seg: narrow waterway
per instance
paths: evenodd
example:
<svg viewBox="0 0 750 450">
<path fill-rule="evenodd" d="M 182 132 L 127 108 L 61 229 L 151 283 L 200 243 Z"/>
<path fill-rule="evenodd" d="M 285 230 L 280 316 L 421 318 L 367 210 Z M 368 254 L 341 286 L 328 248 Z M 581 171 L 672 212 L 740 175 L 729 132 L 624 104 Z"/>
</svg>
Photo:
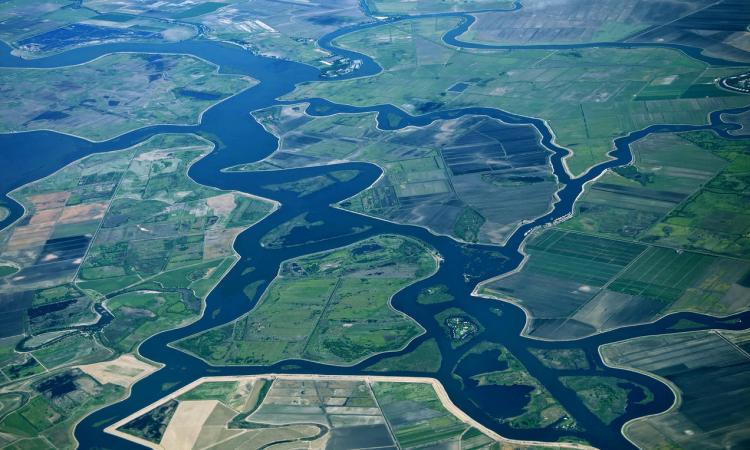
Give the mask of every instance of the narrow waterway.
<svg viewBox="0 0 750 450">
<path fill-rule="evenodd" d="M 200 125 L 147 127 L 98 144 L 74 137 L 46 131 L 0 135 L 0 193 L 4 195 L 16 188 L 47 175 L 88 154 L 126 148 L 161 132 L 197 133 L 217 143 L 216 150 L 192 166 L 189 175 L 201 184 L 246 192 L 280 201 L 283 207 L 239 236 L 234 246 L 242 258 L 209 295 L 204 316 L 192 325 L 158 334 L 141 344 L 140 354 L 166 366 L 134 386 L 130 398 L 93 413 L 80 423 L 75 434 L 82 448 L 128 448 L 137 446 L 102 432 L 106 426 L 202 376 L 273 373 L 366 374 L 365 368 L 383 357 L 409 352 L 428 337 L 436 338 L 444 361 L 436 377 L 444 384 L 452 400 L 478 421 L 506 436 L 519 439 L 556 440 L 564 436 L 577 436 L 604 448 L 632 448 L 619 431 L 628 419 L 665 410 L 672 404 L 673 395 L 665 385 L 645 375 L 604 367 L 597 354 L 598 345 L 640 335 L 670 332 L 668 327 L 685 317 L 712 328 L 741 328 L 733 318 L 717 319 L 697 314 L 675 314 L 652 324 L 625 328 L 573 342 L 540 342 L 520 336 L 526 318 L 520 309 L 507 303 L 470 296 L 477 282 L 512 270 L 523 260 L 518 248 L 529 231 L 569 214 L 584 185 L 608 168 L 630 162 L 629 144 L 650 134 L 711 129 L 728 138 L 727 130 L 739 127 L 721 122 L 720 114 L 741 112 L 747 109 L 716 112 L 710 116 L 710 126 L 655 125 L 616 140 L 613 160 L 599 165 L 578 179 L 571 179 L 563 169 L 562 158 L 566 152 L 553 143 L 552 134 L 542 121 L 487 108 L 468 108 L 412 117 L 391 106 L 356 108 L 310 98 L 312 114 L 371 111 L 400 115 L 399 126 L 423 126 L 435 120 L 480 113 L 510 123 L 530 124 L 538 129 L 544 144 L 553 152 L 549 160 L 561 184 L 560 198 L 550 213 L 519 228 L 503 247 L 461 244 L 418 227 L 399 225 L 343 211 L 329 206 L 365 189 L 380 176 L 380 169 L 373 164 L 357 163 L 270 172 L 239 173 L 221 171 L 226 167 L 259 160 L 276 149 L 277 140 L 255 121 L 248 112 L 282 103 L 275 99 L 293 90 L 297 83 L 318 79 L 318 70 L 302 64 L 257 56 L 234 46 L 204 41 L 160 45 L 116 44 L 82 48 L 44 59 L 25 61 L 11 56 L 7 48 L 0 49 L 0 65 L 8 67 L 55 67 L 81 63 L 112 52 L 190 53 L 218 65 L 222 72 L 241 73 L 257 78 L 261 83 L 207 110 Z M 236 319 L 253 307 L 259 297 L 248 300 L 242 292 L 246 285 L 259 281 L 264 288 L 273 279 L 282 260 L 347 244 L 381 233 L 395 233 L 424 240 L 445 258 L 438 273 L 399 292 L 392 304 L 418 321 L 428 331 L 402 351 L 378 356 L 353 367 L 338 367 L 293 360 L 265 367 L 210 367 L 200 360 L 170 347 L 170 342 Z M 583 430 L 516 430 L 496 420 L 518 412 L 519 400 L 500 390 L 492 391 L 459 382 L 451 373 L 470 344 L 454 349 L 433 316 L 446 305 L 420 305 L 413 301 L 418 291 L 433 284 L 445 284 L 456 299 L 448 306 L 461 308 L 480 321 L 485 331 L 474 339 L 504 344 L 576 419 Z M 613 375 L 649 388 L 655 399 L 648 404 L 631 404 L 625 416 L 606 426 L 584 407 L 578 397 L 559 382 L 559 375 Z M 316 241 L 279 249 L 263 248 L 258 241 L 264 234 L 302 213 L 324 225 L 315 230 Z M 543 366 L 529 352 L 528 348 L 582 348 L 596 365 L 589 370 L 563 373 Z M 342 169 L 354 169 L 358 175 L 300 199 L 294 192 L 270 190 L 263 187 Z M 381 68 L 365 55 L 349 54 L 366 62 L 352 77 L 376 73 Z M 339 53 L 331 41 L 352 28 L 321 38 L 321 45 Z M 6 226 L 21 215 L 22 209 L 10 201 L 13 213 L 0 226 Z M 494 361 L 488 360 L 485 367 L 473 361 L 471 371 L 491 370 Z M 460 34 L 460 28 L 468 26 L 465 21 L 445 37 L 447 43 Z M 385 120 L 379 120 L 381 128 L 388 129 Z M 501 309 L 502 315 L 491 312 L 491 308 Z M 396 375 L 424 375 L 408 373 L 392 373 Z M 750 315 L 742 314 L 744 324 Z"/>
</svg>

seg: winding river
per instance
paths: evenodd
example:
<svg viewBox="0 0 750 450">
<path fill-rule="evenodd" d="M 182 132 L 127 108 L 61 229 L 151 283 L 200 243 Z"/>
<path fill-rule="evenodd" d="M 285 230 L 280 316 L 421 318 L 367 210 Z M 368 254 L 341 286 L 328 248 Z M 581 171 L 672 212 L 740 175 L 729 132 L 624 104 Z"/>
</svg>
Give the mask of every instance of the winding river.
<svg viewBox="0 0 750 450">
<path fill-rule="evenodd" d="M 740 127 L 722 122 L 720 114 L 744 112 L 748 108 L 711 113 L 709 126 L 654 125 L 615 140 L 614 159 L 597 166 L 575 180 L 564 171 L 562 159 L 567 152 L 554 144 L 552 134 L 543 121 L 488 108 L 465 108 L 412 117 L 392 106 L 361 108 L 335 104 L 319 99 L 309 99 L 311 114 L 322 115 L 346 112 L 378 111 L 380 128 L 389 129 L 384 114 L 400 115 L 399 127 L 427 125 L 434 120 L 481 114 L 510 123 L 534 125 L 541 135 L 543 144 L 553 152 L 549 160 L 562 186 L 552 212 L 517 229 L 504 246 L 467 245 L 414 226 L 400 225 L 348 212 L 329 206 L 369 187 L 381 174 L 379 167 L 364 162 L 270 172 L 223 172 L 224 168 L 261 159 L 274 151 L 278 140 L 251 118 L 250 111 L 284 103 L 275 99 L 293 90 L 297 83 L 318 79 L 319 72 L 308 65 L 258 56 L 234 46 L 208 41 L 191 41 L 172 44 L 109 44 L 75 49 L 43 59 L 23 60 L 10 55 L 8 47 L 0 48 L 0 67 L 55 67 L 81 63 L 115 51 L 193 54 L 219 66 L 222 72 L 247 74 L 261 82 L 206 111 L 199 125 L 146 127 L 100 143 L 49 131 L 0 134 L 0 193 L 4 195 L 16 188 L 47 175 L 86 155 L 126 148 L 159 133 L 196 133 L 216 142 L 216 150 L 193 165 L 188 174 L 199 183 L 222 189 L 238 190 L 280 201 L 281 208 L 239 236 L 234 247 L 242 258 L 208 296 L 204 315 L 195 323 L 150 337 L 138 348 L 142 355 L 165 367 L 134 385 L 130 397 L 87 416 L 76 428 L 75 435 L 83 449 L 140 447 L 102 432 L 105 427 L 202 376 L 277 373 L 368 374 L 366 367 L 385 357 L 407 353 L 428 338 L 436 338 L 444 361 L 434 376 L 442 382 L 454 403 L 484 425 L 510 438 L 554 441 L 564 436 L 576 436 L 602 448 L 634 448 L 619 431 L 629 419 L 666 410 L 674 400 L 672 392 L 661 382 L 638 373 L 606 367 L 597 354 L 599 345 L 636 336 L 671 332 L 668 328 L 681 319 L 690 319 L 705 328 L 739 329 L 750 319 L 750 313 L 719 319 L 692 313 L 673 314 L 651 324 L 627 327 L 572 342 L 543 342 L 520 336 L 526 319 L 522 310 L 512 304 L 470 296 L 477 282 L 515 269 L 524 258 L 518 250 L 528 232 L 569 214 L 584 185 L 609 168 L 630 162 L 629 144 L 650 134 L 711 129 L 727 139 L 739 139 L 726 132 Z M 342 367 L 290 360 L 271 366 L 215 367 L 169 346 L 170 342 L 233 320 L 251 309 L 283 260 L 345 245 L 381 233 L 402 234 L 428 242 L 445 258 L 437 274 L 408 287 L 393 297 L 393 306 L 414 318 L 428 331 L 401 351 L 379 355 L 352 367 Z M 574 417 L 583 430 L 516 430 L 490 416 L 517 411 L 524 403 L 502 391 L 463 385 L 451 373 L 470 345 L 453 349 L 434 317 L 446 305 L 420 305 L 413 301 L 420 290 L 439 283 L 447 285 L 456 300 L 449 305 L 459 307 L 480 321 L 485 331 L 474 339 L 498 342 L 506 346 Z M 644 386 L 654 393 L 653 401 L 643 404 L 632 402 L 623 416 L 606 426 L 557 378 L 562 375 L 595 375 L 615 376 Z M 259 243 L 260 236 L 303 213 L 324 224 L 311 230 L 317 240 L 279 249 L 263 248 Z M 589 370 L 561 371 L 545 367 L 529 353 L 529 348 L 583 348 L 593 365 Z M 263 186 L 324 174 L 341 169 L 357 170 L 356 178 L 329 186 L 301 199 L 293 191 L 270 191 Z M 342 34 L 378 24 L 368 23 L 330 33 L 319 41 L 322 48 L 364 60 L 362 68 L 348 77 L 372 75 L 381 68 L 366 56 L 338 49 L 332 41 Z M 457 40 L 474 19 L 469 15 L 448 13 L 466 18 L 443 38 L 451 45 L 477 47 Z M 3 228 L 22 215 L 21 207 L 6 198 L 12 214 L 0 223 Z M 473 374 L 492 370 L 495 363 L 490 358 L 472 363 Z M 244 286 L 259 281 L 263 286 L 250 302 L 242 293 Z M 680 48 L 691 56 L 715 64 L 734 64 L 703 56 L 698 49 Z M 425 375 L 421 373 L 399 372 L 392 375 Z M 601 44 L 628 48 L 632 44 Z M 502 310 L 501 316 L 490 309 Z"/>
</svg>

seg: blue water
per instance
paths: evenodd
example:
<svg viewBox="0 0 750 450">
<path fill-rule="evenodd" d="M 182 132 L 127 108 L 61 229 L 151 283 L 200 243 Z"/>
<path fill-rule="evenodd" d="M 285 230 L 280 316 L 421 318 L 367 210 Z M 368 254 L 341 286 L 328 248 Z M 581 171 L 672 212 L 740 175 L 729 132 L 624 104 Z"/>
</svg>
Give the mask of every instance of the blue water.
<svg viewBox="0 0 750 450">
<path fill-rule="evenodd" d="M 114 44 L 82 48 L 31 62 L 12 57 L 5 48 L 0 49 L 0 65 L 18 67 L 54 67 L 84 62 L 107 53 L 125 51 L 189 53 L 218 64 L 222 72 L 241 73 L 257 78 L 261 83 L 209 109 L 199 125 L 146 127 L 99 144 L 47 131 L 0 135 L 0 193 L 4 195 L 13 189 L 40 178 L 85 155 L 125 148 L 160 132 L 197 132 L 217 144 L 216 150 L 192 166 L 189 173 L 197 182 L 223 189 L 233 189 L 279 200 L 283 207 L 238 237 L 235 246 L 242 258 L 207 298 L 205 316 L 188 326 L 159 334 L 144 342 L 139 350 L 142 355 L 166 366 L 135 385 L 128 399 L 95 412 L 80 423 L 74 432 L 82 448 L 133 448 L 139 446 L 103 433 L 106 426 L 202 376 L 281 372 L 338 374 L 365 374 L 368 366 L 384 357 L 409 352 L 430 336 L 437 340 L 444 362 L 435 376 L 444 384 L 452 400 L 475 419 L 506 436 L 520 439 L 555 440 L 563 436 L 577 436 L 604 448 L 633 448 L 620 434 L 622 423 L 635 417 L 667 410 L 674 398 L 666 385 L 640 374 L 605 367 L 598 358 L 598 345 L 640 335 L 670 332 L 667 328 L 684 317 L 709 328 L 742 329 L 750 313 L 719 320 L 693 313 L 674 314 L 652 324 L 629 327 L 573 342 L 540 342 L 519 336 L 526 320 L 520 308 L 497 301 L 475 298 L 470 295 L 477 282 L 512 270 L 523 260 L 518 248 L 528 232 L 569 213 L 584 184 L 608 168 L 630 162 L 629 144 L 652 133 L 711 129 L 728 138 L 727 130 L 739 127 L 721 122 L 719 111 L 710 115 L 710 126 L 655 125 L 615 140 L 614 160 L 599 165 L 578 179 L 571 179 L 563 169 L 562 158 L 567 152 L 553 143 L 551 133 L 542 121 L 488 108 L 469 108 L 439 112 L 413 117 L 390 105 L 361 108 L 334 104 L 320 99 L 311 99 L 310 114 L 324 115 L 345 112 L 377 111 L 380 128 L 391 129 L 412 125 L 422 126 L 439 119 L 453 118 L 468 114 L 482 114 L 511 123 L 531 124 L 541 132 L 543 144 L 554 152 L 550 162 L 563 187 L 552 212 L 518 229 L 503 247 L 460 244 L 448 238 L 432 235 L 423 228 L 393 224 L 330 207 L 367 187 L 380 176 L 380 169 L 373 164 L 359 163 L 271 172 L 245 173 L 222 172 L 224 168 L 261 159 L 276 149 L 277 140 L 251 118 L 250 111 L 283 103 L 276 100 L 300 82 L 318 79 L 318 71 L 303 64 L 255 56 L 239 48 L 212 42 L 198 41 L 173 44 Z M 404 289 L 393 298 L 393 305 L 418 321 L 428 331 L 402 351 L 374 357 L 354 367 L 335 367 L 303 361 L 289 361 L 266 367 L 213 367 L 167 345 L 176 340 L 235 319 L 252 308 L 259 296 L 249 301 L 242 292 L 244 286 L 260 280 L 260 292 L 273 279 L 282 260 L 351 243 L 381 233 L 396 233 L 420 239 L 435 247 L 445 260 L 435 276 Z M 470 345 L 453 349 L 433 316 L 447 305 L 421 305 L 412 301 L 420 290 L 436 284 L 445 284 L 456 300 L 448 306 L 459 307 L 480 321 L 485 331 L 474 339 L 503 343 L 576 419 L 584 430 L 573 432 L 553 429 L 515 430 L 497 420 L 517 413 L 527 393 L 522 389 L 482 388 L 453 377 L 451 372 Z M 544 366 L 528 352 L 528 348 L 582 348 L 596 367 L 574 374 L 611 375 L 646 387 L 654 393 L 654 400 L 641 406 L 633 401 L 626 413 L 610 425 L 604 425 L 558 380 L 559 372 Z M 262 248 L 258 239 L 281 224 L 304 213 L 324 224 L 315 231 L 315 242 L 277 249 Z M 300 198 L 294 192 L 269 190 L 265 186 L 321 175 L 340 169 L 357 170 L 357 176 Z M 364 61 L 363 67 L 350 77 L 378 73 L 380 67 L 367 56 L 338 50 L 331 42 L 345 31 L 338 31 L 321 39 L 321 47 Z M 0 226 L 6 226 L 21 215 L 21 208 L 6 197 L 13 213 Z M 398 114 L 399 121 L 385 121 L 386 114 Z M 502 310 L 501 317 L 490 311 L 490 307 Z M 423 375 L 399 371 L 396 375 Z M 467 282 L 465 273 L 473 275 Z M 243 274 L 248 267 L 256 269 Z"/>
</svg>

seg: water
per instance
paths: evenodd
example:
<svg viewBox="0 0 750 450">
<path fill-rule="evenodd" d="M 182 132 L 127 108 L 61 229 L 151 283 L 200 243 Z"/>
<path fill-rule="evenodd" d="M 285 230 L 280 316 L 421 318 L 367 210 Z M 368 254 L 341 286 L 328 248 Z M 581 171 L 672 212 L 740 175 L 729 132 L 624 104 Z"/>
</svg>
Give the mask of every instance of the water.
<svg viewBox="0 0 750 450">
<path fill-rule="evenodd" d="M 366 188 L 380 176 L 380 168 L 368 163 L 349 163 L 332 166 L 257 173 L 221 172 L 223 168 L 262 159 L 276 149 L 277 140 L 250 117 L 250 111 L 283 103 L 274 99 L 292 90 L 296 83 L 318 79 L 318 72 L 308 65 L 251 55 L 238 47 L 201 41 L 170 44 L 113 44 L 82 48 L 40 60 L 24 61 L 10 56 L 7 48 L 0 49 L 0 65 L 19 67 L 53 67 L 80 63 L 108 53 L 125 51 L 189 53 L 219 65 L 222 72 L 247 74 L 261 83 L 207 110 L 200 125 L 146 127 L 99 144 L 48 131 L 0 135 L 0 191 L 3 195 L 88 154 L 126 148 L 157 133 L 180 132 L 198 133 L 217 144 L 216 150 L 192 166 L 189 173 L 197 182 L 223 189 L 233 189 L 278 200 L 283 207 L 238 237 L 235 246 L 242 258 L 207 298 L 204 317 L 185 327 L 160 333 L 144 342 L 139 349 L 142 355 L 166 366 L 135 385 L 129 398 L 85 417 L 74 432 L 82 448 L 134 448 L 139 446 L 103 433 L 103 428 L 202 376 L 274 373 L 367 374 L 364 368 L 385 357 L 409 352 L 430 336 L 436 339 L 444 361 L 435 377 L 443 383 L 452 400 L 475 419 L 509 438 L 551 440 L 573 435 L 605 448 L 633 448 L 620 434 L 622 423 L 635 417 L 665 411 L 674 401 L 671 391 L 659 381 L 637 373 L 604 367 L 597 354 L 599 345 L 639 335 L 664 333 L 682 317 L 709 327 L 743 329 L 735 318 L 749 319 L 750 313 L 722 320 L 691 313 L 675 314 L 652 324 L 628 327 L 573 342 L 541 342 L 519 336 L 525 323 L 524 313 L 514 305 L 470 296 L 476 282 L 515 269 L 522 259 L 518 249 L 526 233 L 569 213 L 584 184 L 609 168 L 630 162 L 629 144 L 652 133 L 713 129 L 724 137 L 733 138 L 725 132 L 738 127 L 721 122 L 719 111 L 710 116 L 710 126 L 655 125 L 615 140 L 614 160 L 599 165 L 580 178 L 571 179 L 562 168 L 565 151 L 552 143 L 552 134 L 542 121 L 487 108 L 470 108 L 438 112 L 412 117 L 391 106 L 360 108 L 335 104 L 319 99 L 311 99 L 310 114 L 324 115 L 345 112 L 377 111 L 380 128 L 395 129 L 384 119 L 388 113 L 399 115 L 398 127 L 425 125 L 435 120 L 459 117 L 468 114 L 482 114 L 511 123 L 531 124 L 540 131 L 543 143 L 554 152 L 550 162 L 563 187 L 552 212 L 519 228 L 503 247 L 461 244 L 418 227 L 393 224 L 330 207 Z M 352 367 L 331 366 L 304 361 L 289 361 L 266 367 L 212 367 L 167 345 L 176 340 L 235 319 L 253 307 L 258 297 L 248 300 L 241 291 L 246 285 L 260 281 L 259 295 L 272 280 L 283 260 L 348 244 L 381 233 L 395 233 L 421 239 L 437 249 L 445 260 L 438 273 L 401 291 L 393 299 L 393 305 L 419 322 L 428 332 L 400 352 L 380 355 Z M 527 393 L 524 388 L 488 388 L 460 382 L 450 374 L 471 343 L 454 350 L 433 316 L 445 307 L 459 307 L 480 321 L 485 331 L 472 342 L 491 341 L 505 345 L 576 419 L 584 431 L 536 430 L 514 430 L 496 419 L 517 414 Z M 655 400 L 644 405 L 632 403 L 624 416 L 605 426 L 558 380 L 559 372 L 541 365 L 527 350 L 531 348 L 582 348 L 596 367 L 574 372 L 580 375 L 609 375 L 645 386 L 653 392 Z M 316 241 L 277 249 L 263 248 L 258 239 L 278 226 L 306 212 L 311 220 L 323 222 L 313 235 Z M 271 190 L 263 187 L 328 173 L 334 170 L 356 170 L 357 176 L 300 198 L 294 192 Z M 420 305 L 413 301 L 419 291 L 435 284 L 445 284 L 456 300 L 446 305 Z M 367 56 L 337 50 L 330 42 L 352 28 L 323 37 L 321 46 L 364 61 L 363 67 L 351 77 L 378 73 L 380 67 Z M 12 215 L 0 224 L 6 226 L 21 215 L 21 207 L 7 199 Z M 460 371 L 480 367 L 483 363 L 474 358 L 463 361 Z M 501 317 L 490 311 L 490 307 L 503 311 Z M 418 373 L 398 372 L 393 375 L 424 375 Z M 248 266 L 256 269 L 243 275 Z M 744 109 L 722 112 L 737 113 Z"/>
</svg>

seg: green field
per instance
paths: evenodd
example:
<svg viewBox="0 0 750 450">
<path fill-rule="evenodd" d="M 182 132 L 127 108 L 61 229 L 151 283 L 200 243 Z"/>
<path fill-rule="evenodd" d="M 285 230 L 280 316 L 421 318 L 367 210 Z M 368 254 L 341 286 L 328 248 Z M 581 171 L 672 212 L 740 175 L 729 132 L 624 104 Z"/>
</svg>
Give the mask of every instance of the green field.
<svg viewBox="0 0 750 450">
<path fill-rule="evenodd" d="M 272 209 L 271 203 L 240 194 L 200 186 L 185 175 L 189 165 L 212 150 L 211 143 L 192 135 L 160 135 L 131 148 L 86 157 L 37 182 L 24 186 L 11 195 L 25 206 L 27 218 L 0 232 L 0 258 L 20 270 L 0 278 L 3 302 L 16 302 L 20 307 L 5 313 L 0 344 L 0 371 L 11 383 L 8 388 L 34 396 L 40 393 L 35 384 L 64 372 L 66 367 L 100 362 L 132 350 L 147 337 L 196 318 L 202 310 L 202 300 L 236 260 L 231 245 L 236 235 L 265 216 Z M 84 402 L 51 425 L 55 441 L 65 442 L 58 447 L 71 448 L 69 430 L 89 410 L 120 397 L 123 388 L 107 383 L 95 401 L 82 398 L 51 400 L 56 411 L 70 401 Z M 76 332 L 73 327 L 98 321 L 93 306 L 102 301 L 115 318 L 101 331 Z M 25 436 L 19 428 L 11 428 L 3 436 L 3 442 L 11 443 Z M 13 352 L 19 340 L 26 337 L 27 355 Z M 66 252 L 57 254 L 49 242 L 67 242 Z M 91 387 L 87 375 L 75 379 Z M 10 414 L 10 418 L 20 424 L 21 416 Z"/>
<path fill-rule="evenodd" d="M 633 144 L 633 165 L 614 169 L 589 185 L 577 203 L 574 217 L 531 238 L 526 247 L 530 257 L 521 272 L 483 284 L 486 295 L 516 301 L 528 309 L 533 317 L 528 333 L 552 339 L 579 337 L 624 325 L 650 321 L 672 312 L 692 311 L 725 316 L 747 309 L 749 290 L 746 280 L 750 269 L 750 249 L 747 237 L 750 221 L 746 208 L 748 160 L 745 142 L 722 139 L 709 131 L 649 136 Z"/>
<path fill-rule="evenodd" d="M 17 448 L 25 448 L 26 442 L 18 439 L 33 438 L 40 438 L 44 444 L 41 448 L 72 448 L 76 446 L 72 435 L 69 431 L 81 417 L 97 409 L 122 397 L 125 391 L 122 387 L 111 384 L 101 384 L 76 368 L 41 377 L 31 386 L 27 386 L 30 390 L 28 400 L 14 403 L 14 411 L 0 418 L 0 431 L 4 448 L 17 440 Z"/>
<path fill-rule="evenodd" d="M 396 447 L 406 449 L 452 446 L 481 450 L 504 449 L 509 445 L 516 449 L 540 448 L 497 441 L 452 414 L 443 403 L 432 385 L 428 381 L 391 382 L 387 378 L 372 380 L 330 377 L 322 378 L 302 375 L 291 377 L 236 377 L 234 382 L 206 378 L 173 400 L 162 400 L 152 404 L 145 413 L 127 418 L 118 425 L 118 431 L 148 440 L 169 449 L 178 443 L 186 448 L 203 448 L 219 441 L 222 449 L 261 448 L 284 440 L 296 448 L 319 448 L 332 441 L 344 448 L 367 448 Z"/>
<path fill-rule="evenodd" d="M 417 241 L 394 235 L 381 235 L 338 249 L 302 257 L 284 262 L 277 277 L 263 295 L 254 309 L 237 321 L 180 341 L 178 347 L 196 354 L 213 364 L 269 364 L 292 358 L 302 358 L 333 364 L 351 364 L 381 352 L 400 349 L 421 332 L 421 328 L 411 319 L 390 307 L 390 298 L 402 288 L 432 273 L 437 268 L 434 251 Z"/>
<path fill-rule="evenodd" d="M 683 134 L 682 137 L 712 155 L 725 161 L 725 166 L 709 180 L 644 234 L 642 239 L 649 242 L 728 255 L 746 259 L 750 258 L 750 215 L 746 207 L 750 198 L 748 175 L 750 171 L 750 156 L 747 152 L 747 146 L 745 142 L 724 140 L 709 132 Z"/>
<path fill-rule="evenodd" d="M 412 351 L 404 355 L 385 358 L 372 365 L 367 367 L 367 370 L 382 372 L 404 371 L 409 372 L 425 372 L 430 373 L 437 372 L 440 368 L 442 361 L 442 356 L 436 341 L 433 338 L 425 341 Z"/>
<path fill-rule="evenodd" d="M 566 50 L 467 50 L 450 47 L 439 41 L 442 34 L 454 27 L 459 19 L 445 17 L 402 21 L 348 34 L 336 40 L 336 44 L 371 55 L 385 70 L 376 76 L 333 83 L 309 83 L 299 86 L 287 99 L 322 97 L 336 102 L 360 106 L 390 103 L 412 114 L 423 114 L 434 110 L 481 106 L 497 108 L 524 115 L 543 118 L 548 121 L 560 145 L 570 148 L 574 155 L 566 161 L 572 173 L 580 174 L 592 165 L 605 160 L 614 138 L 656 123 L 705 124 L 707 113 L 713 110 L 748 105 L 748 98 L 719 91 L 706 92 L 709 97 L 683 98 L 684 93 L 715 78 L 742 71 L 742 69 L 714 69 L 677 51 L 654 48 L 628 49 L 599 48 Z M 450 96 L 445 92 L 459 81 L 470 85 L 460 94 Z M 648 88 L 649 100 L 637 99 L 638 93 Z M 407 84 L 401 82 L 405 77 L 413 81 Z"/>
<path fill-rule="evenodd" d="M 386 175 L 367 189 L 340 204 L 343 208 L 397 222 L 424 226 L 436 233 L 448 235 L 463 241 L 501 243 L 521 222 L 535 218 L 547 212 L 558 186 L 548 161 L 550 152 L 540 144 L 538 131 L 530 126 L 511 125 L 484 116 L 467 116 L 455 119 L 438 120 L 423 127 L 409 127 L 396 131 L 388 131 L 378 128 L 375 114 L 369 113 L 316 116 L 307 114 L 308 103 L 273 107 L 253 112 L 254 117 L 268 130 L 279 138 L 279 149 L 261 161 L 237 166 L 231 169 L 235 171 L 274 170 L 289 168 L 325 165 L 345 161 L 365 161 L 378 164 Z M 310 186 L 332 184 L 332 177 L 320 176 L 304 182 Z"/>
<path fill-rule="evenodd" d="M 215 66 L 192 56 L 174 55 L 111 54 L 80 65 L 53 69 L 26 69 L 6 68 L 0 69 L 0 84 L 7 87 L 3 95 L 8 107 L 0 111 L 0 132 L 48 129 L 72 134 L 95 141 L 106 140 L 134 129 L 157 124 L 195 124 L 205 109 L 230 96 L 255 84 L 254 80 L 242 76 L 218 74 Z"/>
<path fill-rule="evenodd" d="M 750 257 L 750 242 L 746 237 L 750 227 L 750 219 L 744 206 L 748 203 L 746 178 L 750 164 L 744 142 L 723 139 L 710 132 L 693 132 L 674 134 L 652 135 L 633 144 L 634 163 L 607 173 L 588 187 L 576 207 L 576 217 L 560 225 L 564 228 L 602 235 L 744 258 Z"/>
<path fill-rule="evenodd" d="M 512 0 L 439 0 L 431 1 L 409 0 L 368 0 L 367 4 L 371 11 L 376 15 L 390 15 L 423 14 L 449 12 L 471 11 L 493 9 L 511 9 L 513 5 Z"/>
<path fill-rule="evenodd" d="M 483 284 L 480 292 L 491 297 L 513 300 L 528 310 L 532 319 L 527 330 L 530 335 L 556 340 L 580 337 L 626 325 L 651 321 L 667 313 L 686 310 L 723 315 L 747 309 L 747 289 L 740 282 L 750 270 L 750 262 L 733 260 L 715 256 L 612 239 L 562 230 L 557 227 L 533 236 L 526 246 L 529 258 L 521 271 Z"/>
</svg>

